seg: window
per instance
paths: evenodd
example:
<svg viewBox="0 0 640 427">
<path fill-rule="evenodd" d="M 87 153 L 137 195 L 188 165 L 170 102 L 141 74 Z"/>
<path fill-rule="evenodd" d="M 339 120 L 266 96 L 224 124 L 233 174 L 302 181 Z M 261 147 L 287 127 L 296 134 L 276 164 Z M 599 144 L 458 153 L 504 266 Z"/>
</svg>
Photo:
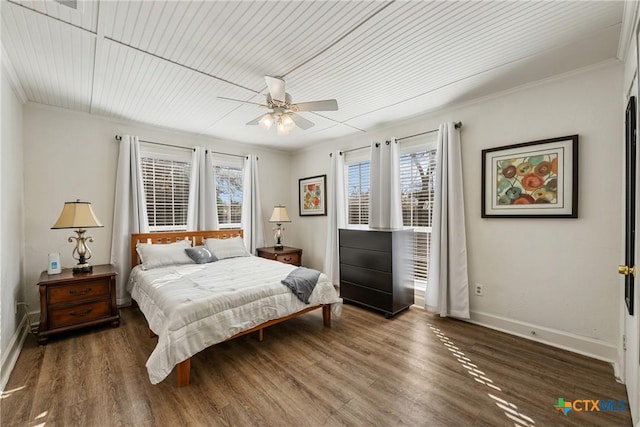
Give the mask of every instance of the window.
<svg viewBox="0 0 640 427">
<path fill-rule="evenodd" d="M 370 161 L 362 159 L 362 153 L 359 158 L 350 153 L 345 153 L 345 178 L 347 182 L 347 221 L 349 225 L 364 225 L 368 224 L 369 212 L 370 165 Z M 368 151 L 364 156 L 369 156 Z"/>
<path fill-rule="evenodd" d="M 236 161 L 226 159 L 222 160 L 214 158 L 215 181 L 218 215 L 219 224 L 221 228 L 241 228 L 241 223 L 243 188 L 243 166 L 241 158 Z"/>
<path fill-rule="evenodd" d="M 411 144 L 401 146 L 400 169 L 401 201 L 402 205 L 403 225 L 414 229 L 413 259 L 414 263 L 414 284 L 417 289 L 425 289 L 428 272 L 429 253 L 431 232 L 435 183 L 436 155 L 435 141 L 426 142 L 422 141 L 421 145 Z"/>
<path fill-rule="evenodd" d="M 400 150 L 400 177 L 403 226 L 414 230 L 413 256 L 414 264 L 414 282 L 416 289 L 426 289 L 426 284 L 428 273 L 429 254 L 435 183 L 436 155 L 436 133 L 415 141 L 401 143 Z M 369 207 L 370 169 L 369 151 L 356 153 L 349 152 L 345 160 L 345 178 L 347 182 L 347 191 L 348 225 L 368 225 Z"/>
<path fill-rule="evenodd" d="M 191 165 L 189 160 L 181 159 L 173 156 L 156 153 L 142 152 L 141 157 L 141 162 L 143 182 L 150 231 L 177 231 L 186 230 L 189 192 L 189 185 Z"/>
</svg>

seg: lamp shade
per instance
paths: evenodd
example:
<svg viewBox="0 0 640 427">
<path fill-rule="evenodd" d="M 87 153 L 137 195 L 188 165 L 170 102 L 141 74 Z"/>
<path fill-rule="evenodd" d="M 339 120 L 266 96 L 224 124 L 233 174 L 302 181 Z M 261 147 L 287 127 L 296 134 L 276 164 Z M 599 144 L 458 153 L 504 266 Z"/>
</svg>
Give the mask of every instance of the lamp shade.
<svg viewBox="0 0 640 427">
<path fill-rule="evenodd" d="M 92 228 L 103 227 L 103 226 L 96 217 L 89 202 L 82 202 L 78 200 L 74 202 L 65 202 L 64 206 L 59 218 L 51 228 L 54 229 L 81 228 Z"/>
<path fill-rule="evenodd" d="M 271 217 L 269 221 L 269 222 L 276 223 L 291 222 L 291 221 L 284 206 L 278 205 L 279 206 L 275 206 Z"/>
</svg>

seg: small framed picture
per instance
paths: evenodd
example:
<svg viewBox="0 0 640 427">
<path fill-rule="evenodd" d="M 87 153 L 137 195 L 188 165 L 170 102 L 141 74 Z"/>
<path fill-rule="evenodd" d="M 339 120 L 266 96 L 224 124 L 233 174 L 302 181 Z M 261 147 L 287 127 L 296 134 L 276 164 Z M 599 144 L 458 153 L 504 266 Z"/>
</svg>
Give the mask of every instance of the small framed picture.
<svg viewBox="0 0 640 427">
<path fill-rule="evenodd" d="M 319 176 L 311 177 L 299 179 L 299 212 L 300 216 L 327 215 L 326 204 L 326 175 L 321 175 Z"/>
<path fill-rule="evenodd" d="M 523 143 L 482 150 L 481 217 L 486 218 L 498 217 L 509 218 L 578 218 L 578 134 L 562 137 Z"/>
</svg>

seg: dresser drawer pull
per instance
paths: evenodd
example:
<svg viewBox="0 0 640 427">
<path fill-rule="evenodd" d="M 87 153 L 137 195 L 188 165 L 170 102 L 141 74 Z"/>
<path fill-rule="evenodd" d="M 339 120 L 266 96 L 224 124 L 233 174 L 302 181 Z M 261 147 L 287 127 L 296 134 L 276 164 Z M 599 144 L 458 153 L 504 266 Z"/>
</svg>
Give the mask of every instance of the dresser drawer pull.
<svg viewBox="0 0 640 427">
<path fill-rule="evenodd" d="M 292 257 L 288 256 L 290 257 L 285 257 L 282 259 L 286 262 L 290 262 L 292 259 Z"/>
<path fill-rule="evenodd" d="M 79 291 L 72 289 L 69 291 L 70 295 L 77 296 L 85 295 L 86 294 L 91 292 L 92 290 L 92 288 L 90 287 L 83 290 Z"/>
<path fill-rule="evenodd" d="M 94 309 L 90 308 L 86 310 L 81 312 L 74 312 L 76 311 L 70 312 L 70 315 L 82 317 L 87 315 L 91 313 L 93 310 Z"/>
</svg>

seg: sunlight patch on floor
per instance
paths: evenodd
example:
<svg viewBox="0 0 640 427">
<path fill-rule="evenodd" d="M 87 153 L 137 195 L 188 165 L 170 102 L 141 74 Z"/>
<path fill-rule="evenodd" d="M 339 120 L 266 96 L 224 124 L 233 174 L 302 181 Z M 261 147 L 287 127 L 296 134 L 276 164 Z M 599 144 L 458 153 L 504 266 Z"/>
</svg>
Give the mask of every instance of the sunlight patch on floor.
<svg viewBox="0 0 640 427">
<path fill-rule="evenodd" d="M 471 359 L 466 356 L 441 330 L 429 324 L 429 327 L 451 353 L 454 358 L 466 369 L 468 374 L 477 382 L 492 389 L 492 391 L 502 392 L 501 388 L 494 384 L 494 382 L 482 371 L 475 364 L 471 363 Z M 530 417 L 521 413 L 516 405 L 490 393 L 486 393 L 493 400 L 498 408 L 500 408 L 508 419 L 514 422 L 516 427 L 531 427 L 535 426 L 535 421 Z"/>
<path fill-rule="evenodd" d="M 9 390 L 7 390 L 3 391 L 0 397 L 0 399 L 5 399 L 11 397 L 12 394 L 26 388 L 26 386 L 23 386 Z"/>
</svg>

